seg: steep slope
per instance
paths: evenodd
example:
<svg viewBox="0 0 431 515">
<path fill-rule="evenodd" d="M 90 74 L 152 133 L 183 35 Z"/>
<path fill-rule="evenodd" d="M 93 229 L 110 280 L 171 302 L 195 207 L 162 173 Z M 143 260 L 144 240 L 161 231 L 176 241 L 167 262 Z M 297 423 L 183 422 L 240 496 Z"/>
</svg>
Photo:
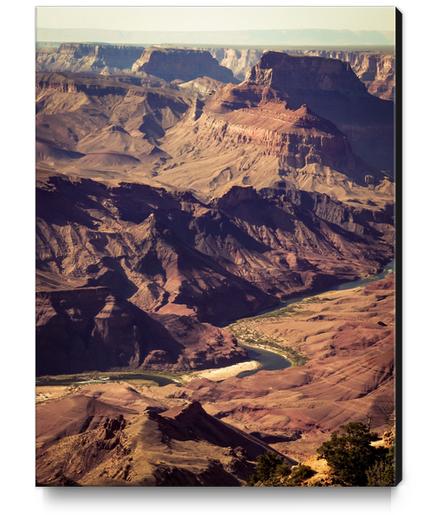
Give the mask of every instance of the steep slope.
<svg viewBox="0 0 431 515">
<path fill-rule="evenodd" d="M 380 432 L 392 427 L 394 408 L 394 318 L 395 302 L 393 273 L 384 279 L 355 289 L 322 294 L 260 317 L 238 321 L 232 328 L 238 338 L 258 338 L 280 349 L 291 347 L 308 359 L 306 364 L 275 372 L 261 371 L 248 377 L 228 379 L 218 384 L 202 379 L 191 382 L 183 389 L 187 398 L 200 400 L 210 413 L 249 432 L 255 432 L 274 444 L 276 448 L 300 460 L 315 454 L 316 449 L 331 433 L 345 423 L 352 421 L 370 422 L 373 429 Z"/>
<path fill-rule="evenodd" d="M 338 60 L 306 56 L 293 56 L 277 52 L 267 52 L 262 57 L 259 63 L 252 69 L 248 78 L 249 83 L 273 88 L 286 100 L 291 107 L 298 107 L 305 103 L 315 112 L 335 123 L 340 130 L 347 135 L 355 152 L 376 168 L 393 172 L 393 139 L 394 107 L 392 102 L 381 100 L 369 94 L 364 86 L 352 71 L 349 65 Z M 377 140 L 379 145 L 374 145 Z"/>
<path fill-rule="evenodd" d="M 367 87 L 368 92 L 380 98 L 390 100 L 394 99 L 395 81 L 395 55 L 388 50 L 375 51 L 349 50 L 325 50 L 321 49 L 311 50 L 300 50 L 296 48 L 285 48 L 284 52 L 291 55 L 304 55 L 324 57 L 348 62 L 355 73 Z M 236 49 L 228 48 L 215 48 L 210 50 L 211 54 L 224 66 L 232 70 L 236 78 L 244 80 L 252 67 L 257 64 L 263 54 L 266 50 L 247 48 Z"/>
<path fill-rule="evenodd" d="M 241 486 L 253 471 L 256 457 L 272 449 L 259 440 L 208 415 L 197 402 L 186 404 L 181 401 L 159 401 L 151 397 L 150 390 L 141 392 L 125 383 L 83 388 L 60 399 L 40 403 L 37 408 L 37 482 L 43 485 L 80 485 L 215 486 Z M 286 462 L 293 464 L 293 460 L 286 458 Z"/>
<path fill-rule="evenodd" d="M 106 286 L 116 295 L 129 300 L 142 309 L 162 314 L 195 315 L 202 321 L 219 324 L 273 306 L 279 298 L 377 271 L 392 255 L 392 214 L 390 209 L 384 211 L 354 210 L 331 200 L 325 195 L 301 193 L 290 189 L 264 190 L 260 194 L 251 188 L 235 188 L 220 199 L 206 205 L 188 193 L 174 194 L 148 186 L 128 184 L 112 187 L 88 180 L 74 182 L 58 177 L 39 184 L 37 195 L 37 266 L 40 273 L 40 289 L 46 289 L 47 284 L 64 284 L 63 288 L 73 286 Z"/>
<path fill-rule="evenodd" d="M 38 155 L 38 167 L 70 174 L 98 177 L 107 180 L 117 177 L 138 175 L 149 178 L 154 163 L 165 159 L 158 145 L 159 138 L 183 116 L 190 106 L 189 100 L 176 89 L 171 88 L 158 79 L 141 79 L 119 76 L 106 77 L 93 75 L 58 73 L 41 73 L 37 75 L 36 116 L 37 141 L 42 150 Z"/>
<path fill-rule="evenodd" d="M 113 295 L 107 287 L 87 287 L 67 290 L 38 291 L 36 299 L 36 375 L 59 374 L 68 374 L 91 370 L 108 370 L 112 368 L 182 370 L 217 367 L 228 365 L 246 359 L 246 352 L 239 347 L 228 332 L 197 321 L 187 317 L 176 317 L 165 320 L 166 317 L 152 317 L 132 304 Z"/>
<path fill-rule="evenodd" d="M 375 165 L 373 149 L 387 156 L 393 152 L 393 133 L 385 144 L 390 125 L 386 115 L 393 116 L 393 104 L 372 97 L 347 65 L 340 61 L 311 57 L 291 57 L 286 54 L 270 52 L 265 54 L 242 84 L 224 86 L 166 133 L 162 147 L 170 157 L 157 171 L 160 181 L 180 188 L 186 185 L 210 196 L 220 196 L 233 185 L 250 185 L 259 188 L 276 186 L 282 182 L 302 190 L 322 192 L 344 202 L 371 208 L 374 204 L 380 208 L 392 201 L 393 192 L 376 187 L 386 175 Z M 346 129 L 356 147 L 362 146 L 371 134 L 383 145 L 368 147 L 363 160 L 353 150 L 350 139 L 339 129 L 338 122 Z M 318 112 L 322 109 L 328 113 L 324 118 Z"/>
<path fill-rule="evenodd" d="M 63 43 L 57 48 L 38 48 L 36 54 L 36 71 L 53 71 L 86 72 L 88 71 L 101 72 L 109 70 L 109 73 L 115 73 L 116 71 L 131 70 L 133 64 L 143 52 L 144 48 L 137 46 L 97 44 L 67 43 Z"/>
<path fill-rule="evenodd" d="M 393 100 L 395 96 L 395 73 L 396 61 L 394 53 L 384 52 L 371 52 L 331 50 L 304 50 L 302 54 L 338 59 L 349 63 L 352 69 L 363 83 L 366 85 L 368 92 L 382 99 Z"/>
</svg>

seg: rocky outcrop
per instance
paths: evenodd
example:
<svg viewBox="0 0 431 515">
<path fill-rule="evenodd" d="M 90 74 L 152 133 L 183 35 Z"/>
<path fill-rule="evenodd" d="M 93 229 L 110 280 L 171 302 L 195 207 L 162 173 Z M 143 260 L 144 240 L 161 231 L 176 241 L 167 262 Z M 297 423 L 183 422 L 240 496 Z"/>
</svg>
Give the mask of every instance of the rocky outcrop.
<svg viewBox="0 0 431 515">
<path fill-rule="evenodd" d="M 315 57 L 294 57 L 278 52 L 267 52 L 252 70 L 246 80 L 238 85 L 226 85 L 208 97 L 198 116 L 186 116 L 167 133 L 163 147 L 172 159 L 157 170 L 162 182 L 179 187 L 187 182 L 192 188 L 213 196 L 220 196 L 234 185 L 250 185 L 258 188 L 275 186 L 281 180 L 297 188 L 325 193 L 345 202 L 382 206 L 385 202 L 382 189 L 377 193 L 376 187 L 386 176 L 390 177 L 393 158 L 393 103 L 372 97 L 347 64 L 338 60 Z M 380 145 L 371 144 L 372 136 Z"/>
<path fill-rule="evenodd" d="M 208 103 L 204 114 L 199 121 L 199 131 L 217 141 L 222 141 L 227 148 L 245 144 L 260 148 L 265 156 L 275 156 L 278 160 L 280 174 L 288 174 L 294 170 L 303 168 L 308 165 L 328 166 L 337 170 L 341 170 L 349 176 L 358 178 L 368 168 L 353 155 L 348 139 L 330 122 L 316 115 L 305 104 L 295 109 L 289 109 L 288 105 L 277 98 L 277 93 L 269 87 L 253 87 L 247 83 L 223 92 Z"/>
<path fill-rule="evenodd" d="M 368 421 L 375 431 L 382 432 L 392 427 L 394 408 L 394 333 L 395 329 L 394 302 L 394 276 L 390 274 L 385 278 L 351 290 L 332 291 L 312 297 L 257 319 L 247 319 L 237 322 L 233 328 L 238 338 L 242 335 L 270 342 L 279 349 L 290 347 L 308 358 L 306 364 L 277 371 L 262 371 L 248 377 L 228 379 L 217 384 L 201 379 L 190 383 L 181 389 L 184 397 L 201 401 L 205 407 L 224 421 L 237 427 L 244 427 L 275 445 L 277 449 L 301 461 L 316 454 L 316 450 L 332 431 L 350 421 Z M 280 435 L 280 433 L 291 437 L 266 439 L 265 435 Z"/>
<path fill-rule="evenodd" d="M 365 85 L 370 93 L 382 99 L 393 100 L 395 95 L 395 55 L 392 53 L 379 52 L 327 50 L 305 50 L 301 53 L 305 55 L 313 55 L 330 58 L 338 59 L 349 63 L 352 69 Z"/>
<path fill-rule="evenodd" d="M 393 121 L 394 107 L 392 102 L 381 100 L 369 94 L 364 86 L 354 73 L 348 64 L 338 60 L 315 57 L 290 56 L 279 52 L 266 52 L 260 61 L 250 72 L 245 84 L 269 87 L 275 90 L 279 97 L 286 100 L 290 108 L 296 108 L 306 103 L 314 113 L 331 121 L 348 136 L 354 152 L 378 170 L 386 170 L 388 174 L 393 174 Z M 379 145 L 375 145 L 375 141 L 379 141 Z"/>
<path fill-rule="evenodd" d="M 37 252 L 40 290 L 51 284 L 67 284 L 71 280 L 80 285 L 108 287 L 116 296 L 130 301 L 141 309 L 160 315 L 196 315 L 200 321 L 221 324 L 274 305 L 279 298 L 315 288 L 318 283 L 332 283 L 375 271 L 393 253 L 390 242 L 392 217 L 390 210 L 373 212 L 366 209 L 352 209 L 323 195 L 294 192 L 285 186 L 256 192 L 253 188 L 235 187 L 218 200 L 205 204 L 189 193 L 170 194 L 161 189 L 129 184 L 110 188 L 90 180 L 76 182 L 54 178 L 38 188 Z"/>
<path fill-rule="evenodd" d="M 354 97 L 365 96 L 366 89 L 353 72 L 348 64 L 338 60 L 315 57 L 292 56 L 286 53 L 274 52 L 270 51 L 263 54 L 260 60 L 251 70 L 247 78 L 247 83 L 270 87 L 286 94 L 289 99 L 298 92 L 313 92 L 317 94 L 324 92 L 333 92 Z"/>
<path fill-rule="evenodd" d="M 108 69 L 111 73 L 118 71 L 130 70 L 133 64 L 143 52 L 144 48 L 137 46 L 98 44 L 68 43 L 63 43 L 57 48 L 38 48 L 36 55 L 36 71 L 42 71 L 99 72 Z"/>
<path fill-rule="evenodd" d="M 86 287 L 68 290 L 38 291 L 36 301 L 36 333 L 37 355 L 36 372 L 37 376 L 51 374 L 68 374 L 92 370 L 109 370 L 115 368 L 136 369 L 143 368 L 147 369 L 184 370 L 225 366 L 246 359 L 246 353 L 226 331 L 201 323 L 190 317 L 152 317 L 126 300 L 118 298 L 107 287 Z"/>
<path fill-rule="evenodd" d="M 367 87 L 368 92 L 383 99 L 393 99 L 395 90 L 395 57 L 393 53 L 355 50 L 348 51 L 342 50 L 302 50 L 285 48 L 284 52 L 291 55 L 295 55 L 316 56 L 340 60 L 349 63 L 352 69 L 355 73 Z M 211 54 L 224 66 L 232 70 L 236 78 L 244 80 L 252 67 L 259 62 L 265 50 L 246 48 L 241 49 L 219 48 L 210 49 Z"/>
<path fill-rule="evenodd" d="M 91 485 L 146 486 L 243 486 L 254 470 L 257 457 L 268 452 L 276 453 L 284 458 L 286 465 L 295 465 L 296 461 L 282 455 L 255 437 L 222 422 L 207 413 L 198 402 L 168 401 L 151 398 L 124 384 L 98 385 L 97 392 L 91 387 L 61 399 L 39 405 L 37 411 L 37 480 L 40 485 L 87 486 Z"/>
<path fill-rule="evenodd" d="M 201 50 L 175 49 L 162 48 L 149 48 L 144 51 L 141 56 L 132 66 L 132 71 L 137 72 L 142 71 L 169 81 L 175 80 L 188 81 L 205 76 L 223 82 L 235 82 L 232 71 L 225 67 L 219 65 L 218 61 L 207 51 Z"/>
</svg>

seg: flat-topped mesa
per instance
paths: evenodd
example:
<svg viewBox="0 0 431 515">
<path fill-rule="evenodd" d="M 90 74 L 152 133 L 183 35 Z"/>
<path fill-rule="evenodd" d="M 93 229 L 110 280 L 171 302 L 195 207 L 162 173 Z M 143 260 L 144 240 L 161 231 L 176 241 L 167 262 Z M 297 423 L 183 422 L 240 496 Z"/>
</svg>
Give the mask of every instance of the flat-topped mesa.
<svg viewBox="0 0 431 515">
<path fill-rule="evenodd" d="M 263 54 L 259 62 L 251 69 L 245 81 L 251 85 L 259 85 L 269 87 L 279 92 L 288 94 L 299 90 L 304 91 L 335 92 L 350 96 L 366 95 L 366 87 L 358 78 L 352 70 L 349 64 L 339 60 L 313 56 L 293 56 L 280 52 L 269 51 Z"/>
<path fill-rule="evenodd" d="M 123 45 L 71 43 L 63 43 L 56 49 L 42 49 L 37 51 L 36 60 L 36 67 L 38 71 L 72 71 L 77 72 L 88 71 L 99 72 L 104 69 L 115 70 L 130 70 L 133 64 L 143 52 L 144 47 Z"/>
<path fill-rule="evenodd" d="M 352 69 L 367 88 L 369 93 L 383 99 L 393 99 L 395 90 L 395 55 L 390 51 L 339 50 L 335 49 L 328 50 L 320 49 L 299 49 L 287 48 L 282 51 L 287 53 L 291 56 L 315 56 L 340 60 L 349 63 Z M 231 69 L 237 79 L 244 80 L 251 67 L 255 65 L 267 50 L 247 48 L 240 49 L 226 48 L 211 48 L 210 52 L 218 60 L 220 64 Z"/>
<path fill-rule="evenodd" d="M 206 76 L 224 82 L 236 82 L 231 70 L 225 67 L 221 66 L 218 62 L 208 51 L 202 50 L 176 49 L 152 47 L 144 51 L 141 56 L 132 66 L 132 72 L 138 72 L 143 71 L 147 73 L 164 79 L 168 81 L 176 80 L 189 81 L 199 77 Z"/>
</svg>

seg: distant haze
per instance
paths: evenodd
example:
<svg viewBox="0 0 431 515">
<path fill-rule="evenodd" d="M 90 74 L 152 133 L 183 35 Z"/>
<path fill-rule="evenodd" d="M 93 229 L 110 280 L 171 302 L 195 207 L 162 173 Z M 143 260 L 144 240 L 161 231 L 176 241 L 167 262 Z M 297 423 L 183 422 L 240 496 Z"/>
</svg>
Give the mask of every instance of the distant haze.
<svg viewBox="0 0 431 515">
<path fill-rule="evenodd" d="M 38 7 L 37 12 L 37 42 L 101 42 L 121 44 L 160 44 L 234 46 L 377 46 L 394 45 L 395 9 L 388 7 L 359 7 L 342 8 L 332 7 L 320 8 L 274 7 L 268 8 L 248 7 L 238 8 L 204 7 L 200 8 L 172 7 L 156 8 L 146 7 L 138 8 L 126 7 L 122 8 L 106 7 L 93 8 L 87 7 Z"/>
</svg>

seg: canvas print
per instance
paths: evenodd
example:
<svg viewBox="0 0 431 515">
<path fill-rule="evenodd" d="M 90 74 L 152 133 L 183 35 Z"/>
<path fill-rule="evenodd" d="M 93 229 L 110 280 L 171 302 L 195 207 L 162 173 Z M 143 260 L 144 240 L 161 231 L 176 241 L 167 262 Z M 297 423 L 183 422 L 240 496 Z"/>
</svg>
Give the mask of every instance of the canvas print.
<svg viewBox="0 0 431 515">
<path fill-rule="evenodd" d="M 36 484 L 40 486 L 222 486 L 253 487 L 395 486 L 401 477 L 399 288 L 400 266 L 400 121 L 400 13 L 393 7 L 219 7 L 39 7 L 36 15 Z"/>
</svg>

